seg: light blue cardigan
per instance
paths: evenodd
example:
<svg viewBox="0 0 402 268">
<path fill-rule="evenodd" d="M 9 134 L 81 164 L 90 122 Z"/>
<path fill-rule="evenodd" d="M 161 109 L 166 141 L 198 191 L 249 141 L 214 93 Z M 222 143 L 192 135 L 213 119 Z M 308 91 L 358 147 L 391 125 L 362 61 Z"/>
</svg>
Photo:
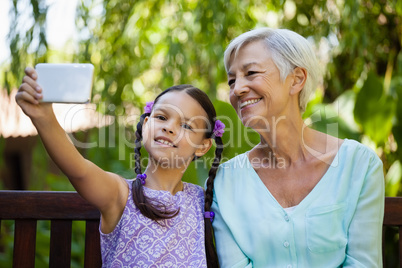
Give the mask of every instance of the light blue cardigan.
<svg viewBox="0 0 402 268">
<path fill-rule="evenodd" d="M 372 150 L 355 141 L 345 139 L 329 169 L 315 187 L 291 213 L 287 213 L 279 204 L 264 185 L 251 165 L 246 154 L 242 154 L 221 165 L 215 180 L 213 210 L 216 214 L 213 224 L 219 260 L 222 267 L 287 267 L 316 268 L 329 267 L 382 267 L 382 226 L 384 210 L 384 180 L 382 162 Z"/>
</svg>

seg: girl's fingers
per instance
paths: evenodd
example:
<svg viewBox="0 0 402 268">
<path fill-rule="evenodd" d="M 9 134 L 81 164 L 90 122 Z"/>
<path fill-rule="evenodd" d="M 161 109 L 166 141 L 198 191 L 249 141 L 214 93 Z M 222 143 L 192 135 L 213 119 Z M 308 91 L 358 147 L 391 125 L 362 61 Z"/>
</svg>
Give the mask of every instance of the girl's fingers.
<svg viewBox="0 0 402 268">
<path fill-rule="evenodd" d="M 37 75 L 36 70 L 30 67 L 27 67 L 25 70 L 26 75 L 30 77 L 35 80 L 37 79 Z"/>
<path fill-rule="evenodd" d="M 21 104 L 21 102 L 25 102 L 33 104 L 39 104 L 39 102 L 34 96 L 30 94 L 26 91 L 19 91 L 16 95 L 16 102 L 19 104 Z"/>
<path fill-rule="evenodd" d="M 25 70 L 26 75 L 23 77 L 21 86 L 20 86 L 15 98 L 17 103 L 22 107 L 23 106 L 25 107 L 24 103 L 37 104 L 39 104 L 39 100 L 43 98 L 42 94 L 42 90 L 40 86 L 36 83 L 37 75 L 35 69 L 28 67 Z"/>
<path fill-rule="evenodd" d="M 33 89 L 31 85 L 27 83 L 23 83 L 20 87 L 17 94 L 20 93 L 25 93 L 29 95 L 33 98 L 37 100 L 43 99 L 42 98 L 42 94 L 39 92 Z M 26 94 L 21 94 L 21 97 L 24 97 L 25 95 Z"/>
<path fill-rule="evenodd" d="M 24 85 L 24 83 L 28 85 L 37 92 L 39 93 L 43 92 L 42 91 L 41 87 L 37 84 L 35 80 L 28 76 L 24 76 L 23 80 L 22 81 Z"/>
</svg>

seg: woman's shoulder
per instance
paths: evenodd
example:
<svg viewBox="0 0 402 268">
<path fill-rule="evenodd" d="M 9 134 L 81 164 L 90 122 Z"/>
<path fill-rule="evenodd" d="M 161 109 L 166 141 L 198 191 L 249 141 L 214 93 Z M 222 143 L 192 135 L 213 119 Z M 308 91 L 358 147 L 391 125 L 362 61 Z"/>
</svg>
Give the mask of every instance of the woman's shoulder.
<svg viewBox="0 0 402 268">
<path fill-rule="evenodd" d="M 232 178 L 242 176 L 242 174 L 249 172 L 249 168 L 251 167 L 250 161 L 248 160 L 247 153 L 242 153 L 221 164 L 220 165 L 219 167 L 216 175 L 215 182 L 218 181 L 224 180 L 224 178 Z"/>
<path fill-rule="evenodd" d="M 323 159 L 325 163 L 326 162 L 331 163 L 330 159 L 342 161 L 346 161 L 349 162 L 355 160 L 359 160 L 378 159 L 376 152 L 368 146 L 361 143 L 361 142 L 351 139 L 346 138 L 342 139 L 314 130 L 310 130 L 308 135 L 306 135 L 305 145 L 307 150 L 319 159 Z"/>
<path fill-rule="evenodd" d="M 331 167 L 334 167 L 333 171 L 338 170 L 344 170 L 355 171 L 359 170 L 362 172 L 372 169 L 382 168 L 382 162 L 374 150 L 368 146 L 361 143 L 355 140 L 348 139 L 344 139 L 344 140 L 336 155 L 331 164 Z"/>
<path fill-rule="evenodd" d="M 243 168 L 249 163 L 247 155 L 248 152 L 244 152 L 246 153 L 242 153 L 235 156 L 229 160 L 221 164 L 220 163 L 219 169 L 232 168 Z"/>
<path fill-rule="evenodd" d="M 357 160 L 357 159 L 366 160 L 380 160 L 377 154 L 373 149 L 368 146 L 361 143 L 355 140 L 349 139 L 344 139 L 344 141 L 339 151 L 339 154 L 344 154 L 344 156 L 348 156 L 353 158 Z"/>
<path fill-rule="evenodd" d="M 229 187 L 229 188 L 237 186 L 242 185 L 242 181 L 246 180 L 247 181 L 254 171 L 249 160 L 246 152 L 238 155 L 232 158 L 219 166 L 214 182 L 214 188 L 225 188 Z"/>
</svg>

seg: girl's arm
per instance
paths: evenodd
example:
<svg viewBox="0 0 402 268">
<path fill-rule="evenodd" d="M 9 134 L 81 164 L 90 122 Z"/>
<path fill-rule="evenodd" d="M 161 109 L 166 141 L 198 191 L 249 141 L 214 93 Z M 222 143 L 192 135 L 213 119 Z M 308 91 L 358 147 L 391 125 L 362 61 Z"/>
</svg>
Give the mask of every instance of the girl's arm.
<svg viewBox="0 0 402 268">
<path fill-rule="evenodd" d="M 50 103 L 40 103 L 39 101 L 42 97 L 40 88 L 36 82 L 37 76 L 35 70 L 28 67 L 25 71 L 26 74 L 16 96 L 16 100 L 19 105 L 27 116 L 29 116 L 35 126 L 48 153 L 52 159 L 68 178 L 74 187 L 81 196 L 100 210 L 103 218 L 103 224 L 107 224 L 110 218 L 111 224 L 120 218 L 120 215 L 124 208 L 128 194 L 128 188 L 124 180 L 116 174 L 106 172 L 91 162 L 85 159 L 76 149 L 68 138 L 66 134 L 57 121 Z"/>
</svg>

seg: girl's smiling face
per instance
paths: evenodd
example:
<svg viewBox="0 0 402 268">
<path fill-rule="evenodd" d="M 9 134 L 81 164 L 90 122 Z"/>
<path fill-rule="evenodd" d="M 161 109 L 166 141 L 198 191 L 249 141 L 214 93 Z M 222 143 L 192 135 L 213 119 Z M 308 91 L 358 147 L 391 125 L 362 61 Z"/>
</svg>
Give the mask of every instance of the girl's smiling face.
<svg viewBox="0 0 402 268">
<path fill-rule="evenodd" d="M 206 138 L 206 130 L 211 128 L 208 119 L 207 114 L 200 104 L 184 91 L 172 91 L 160 97 L 154 105 L 152 112 L 144 121 L 143 134 L 143 140 L 144 146 L 152 159 L 159 163 L 166 163 L 172 168 L 181 168 L 187 165 L 195 156 L 200 157 L 208 151 L 212 144 L 211 139 Z"/>
</svg>

